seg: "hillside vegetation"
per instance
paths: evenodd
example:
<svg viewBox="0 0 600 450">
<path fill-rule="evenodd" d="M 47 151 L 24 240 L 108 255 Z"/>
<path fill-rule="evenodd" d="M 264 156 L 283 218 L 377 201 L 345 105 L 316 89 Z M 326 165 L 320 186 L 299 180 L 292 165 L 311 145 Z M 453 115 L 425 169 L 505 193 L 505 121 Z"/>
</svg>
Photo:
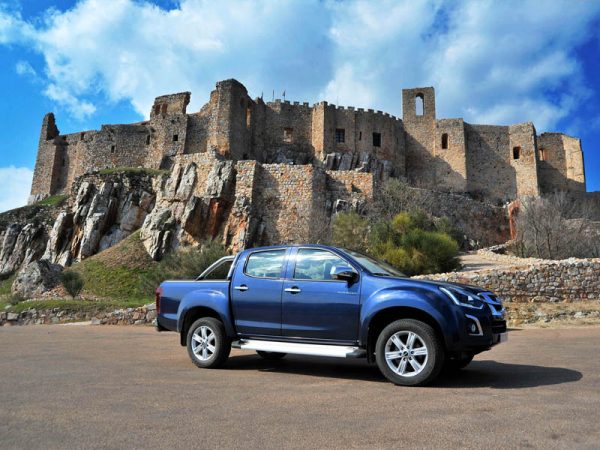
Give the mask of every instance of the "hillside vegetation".
<svg viewBox="0 0 600 450">
<path fill-rule="evenodd" d="M 91 297 L 105 299 L 115 299 L 129 304 L 133 303 L 141 305 L 152 300 L 154 294 L 153 290 L 146 287 L 144 279 L 154 273 L 158 264 L 149 257 L 140 240 L 138 231 L 119 243 L 93 256 L 71 266 L 71 270 L 78 272 L 83 276 L 85 285 L 82 293 L 83 297 Z"/>
</svg>

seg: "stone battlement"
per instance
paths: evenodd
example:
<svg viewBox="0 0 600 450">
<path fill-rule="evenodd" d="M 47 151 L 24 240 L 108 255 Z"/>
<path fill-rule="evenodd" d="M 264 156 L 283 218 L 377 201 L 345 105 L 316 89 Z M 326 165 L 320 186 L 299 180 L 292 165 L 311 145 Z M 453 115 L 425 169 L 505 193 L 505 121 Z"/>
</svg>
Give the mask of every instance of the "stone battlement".
<svg viewBox="0 0 600 450">
<path fill-rule="evenodd" d="M 92 171 L 120 167 L 143 167 L 157 169 L 170 169 L 181 155 L 207 154 L 235 161 L 252 160 L 265 164 L 311 165 L 323 169 L 372 173 L 378 182 L 392 176 L 407 179 L 412 186 L 474 195 L 491 201 L 509 201 L 522 196 L 537 195 L 558 190 L 585 192 L 585 173 L 580 139 L 558 133 L 543 133 L 538 136 L 532 123 L 503 126 L 467 124 L 462 118 L 436 119 L 435 93 L 432 86 L 402 90 L 403 115 L 401 119 L 383 111 L 330 104 L 325 101 L 313 104 L 278 100 L 265 103 L 261 98 L 251 99 L 245 87 L 235 79 L 217 82 L 208 102 L 199 111 L 187 113 L 191 92 L 184 92 L 160 96 L 155 99 L 147 121 L 121 125 L 104 125 L 99 129 L 60 135 L 53 113 L 46 114 L 42 125 L 30 201 L 36 201 L 46 196 L 68 192 L 75 178 Z"/>
</svg>

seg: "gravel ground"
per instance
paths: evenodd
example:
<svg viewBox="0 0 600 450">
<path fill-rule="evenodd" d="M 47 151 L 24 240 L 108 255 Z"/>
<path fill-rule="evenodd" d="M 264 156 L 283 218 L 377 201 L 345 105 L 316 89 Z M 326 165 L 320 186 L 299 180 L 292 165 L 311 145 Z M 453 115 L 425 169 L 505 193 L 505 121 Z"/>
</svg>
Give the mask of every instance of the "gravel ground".
<svg viewBox="0 0 600 450">
<path fill-rule="evenodd" d="M 226 367 L 219 370 L 196 370 L 174 333 L 157 333 L 149 327 L 88 326 L 55 326 L 0 327 L 0 448 L 278 448 L 520 448 L 598 448 L 600 441 L 600 327 L 516 330 L 509 334 L 509 342 L 480 355 L 458 376 L 440 379 L 433 386 L 422 388 L 400 388 L 385 381 L 376 368 L 363 361 L 291 357 L 278 362 L 266 362 L 253 353 L 234 351 Z"/>
</svg>

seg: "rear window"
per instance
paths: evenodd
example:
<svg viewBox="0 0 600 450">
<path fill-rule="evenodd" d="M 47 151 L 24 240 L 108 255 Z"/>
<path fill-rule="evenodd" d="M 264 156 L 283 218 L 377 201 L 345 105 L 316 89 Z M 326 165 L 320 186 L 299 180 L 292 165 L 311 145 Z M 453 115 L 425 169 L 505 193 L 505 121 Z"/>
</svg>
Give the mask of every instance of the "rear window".
<svg viewBox="0 0 600 450">
<path fill-rule="evenodd" d="M 280 250 L 262 251 L 253 253 L 250 255 L 246 264 L 245 274 L 249 276 L 261 278 L 280 278 L 282 271 L 286 249 L 282 249 Z"/>
<path fill-rule="evenodd" d="M 201 279 L 204 280 L 227 280 L 227 276 L 231 267 L 233 260 L 225 260 L 218 265 L 214 267 L 211 271 L 205 274 Z"/>
</svg>

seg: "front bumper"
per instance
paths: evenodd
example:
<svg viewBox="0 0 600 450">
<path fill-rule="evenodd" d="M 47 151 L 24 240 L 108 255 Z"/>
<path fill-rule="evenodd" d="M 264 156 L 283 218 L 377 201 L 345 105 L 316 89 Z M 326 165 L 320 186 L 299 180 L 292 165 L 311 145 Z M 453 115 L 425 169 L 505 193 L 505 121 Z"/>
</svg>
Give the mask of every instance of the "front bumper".
<svg viewBox="0 0 600 450">
<path fill-rule="evenodd" d="M 505 317 L 505 311 L 501 303 L 495 299 L 489 300 L 488 297 L 482 297 L 486 300 L 484 306 L 481 310 L 473 309 L 457 308 L 456 315 L 459 328 L 455 343 L 454 350 L 471 353 L 477 353 L 488 350 L 492 347 L 508 340 L 507 327 Z"/>
</svg>

